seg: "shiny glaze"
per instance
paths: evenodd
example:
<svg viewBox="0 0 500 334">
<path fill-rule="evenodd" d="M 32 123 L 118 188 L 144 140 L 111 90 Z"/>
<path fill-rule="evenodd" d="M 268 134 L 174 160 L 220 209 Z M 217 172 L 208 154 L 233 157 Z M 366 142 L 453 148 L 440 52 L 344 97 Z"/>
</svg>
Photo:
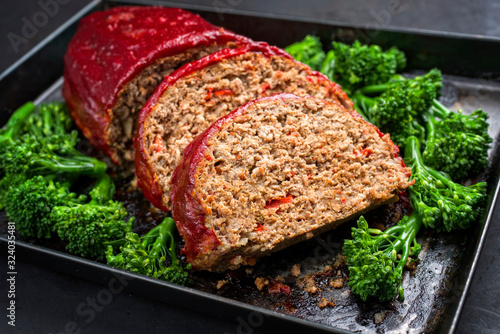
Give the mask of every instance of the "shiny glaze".
<svg viewBox="0 0 500 334">
<path fill-rule="evenodd" d="M 250 39 L 240 36 L 209 23 L 197 15 L 184 10 L 175 8 L 128 6 L 124 7 L 115 7 L 106 11 L 92 13 L 80 21 L 77 32 L 69 44 L 65 57 L 64 83 L 63 94 L 77 124 L 84 134 L 94 145 L 110 154 L 107 131 L 111 117 L 112 109 L 120 92 L 126 84 L 146 67 L 157 59 L 176 54 L 193 47 L 214 44 L 225 44 L 229 42 L 246 42 Z"/>
</svg>

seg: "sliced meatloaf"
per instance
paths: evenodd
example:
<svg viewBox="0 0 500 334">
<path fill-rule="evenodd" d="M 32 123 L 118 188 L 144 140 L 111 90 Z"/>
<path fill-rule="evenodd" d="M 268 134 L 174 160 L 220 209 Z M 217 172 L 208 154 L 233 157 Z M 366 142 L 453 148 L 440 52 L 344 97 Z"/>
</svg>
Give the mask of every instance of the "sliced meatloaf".
<svg viewBox="0 0 500 334">
<path fill-rule="evenodd" d="M 195 269 L 221 271 L 255 263 L 257 258 L 332 228 L 370 209 L 396 198 L 399 192 L 409 186 L 410 171 L 397 156 L 389 135 L 381 135 L 377 128 L 349 112 L 342 105 L 311 97 L 300 97 L 289 94 L 279 94 L 255 100 L 239 108 L 217 121 L 191 143 L 185 150 L 183 159 L 172 176 L 172 213 L 185 244 L 183 251 Z"/>
<path fill-rule="evenodd" d="M 133 167 L 133 136 L 135 132 L 138 113 L 157 85 L 168 74 L 181 65 L 226 47 L 232 47 L 250 41 L 247 37 L 240 36 L 208 23 L 199 16 L 181 9 L 157 7 L 116 7 L 106 11 L 96 12 L 81 20 L 76 33 L 69 44 L 65 57 L 64 84 L 63 93 L 75 122 L 92 144 L 103 150 L 118 164 L 128 161 Z"/>
<path fill-rule="evenodd" d="M 140 113 L 135 142 L 136 154 L 136 173 L 139 186 L 147 198 L 155 205 L 165 210 L 170 210 L 170 181 L 173 170 L 181 160 L 184 149 L 194 137 L 203 131 L 216 120 L 241 105 L 256 98 L 275 93 L 286 92 L 301 95 L 312 95 L 339 103 L 352 110 L 352 103 L 338 85 L 329 81 L 325 76 L 294 60 L 282 50 L 263 43 L 252 43 L 236 49 L 225 49 L 186 65 L 170 75 L 157 89 Z"/>
</svg>

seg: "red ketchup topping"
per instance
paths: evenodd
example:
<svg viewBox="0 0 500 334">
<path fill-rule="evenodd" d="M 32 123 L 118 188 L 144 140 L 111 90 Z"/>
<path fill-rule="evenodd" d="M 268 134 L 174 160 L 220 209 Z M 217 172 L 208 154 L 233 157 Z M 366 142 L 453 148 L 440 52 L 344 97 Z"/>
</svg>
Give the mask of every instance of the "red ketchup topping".
<svg viewBox="0 0 500 334">
<path fill-rule="evenodd" d="M 111 108 L 116 102 L 118 94 L 127 83 L 156 59 L 176 54 L 197 46 L 217 44 L 225 44 L 229 42 L 243 43 L 250 42 L 248 38 L 230 32 L 209 23 L 197 15 L 181 9 L 173 8 L 138 6 L 127 6 L 125 7 L 115 7 L 110 10 L 92 13 L 80 21 L 77 32 L 70 42 L 64 58 L 65 62 L 63 94 L 75 121 L 84 134 L 94 145 L 111 155 L 106 131 L 110 121 Z"/>
</svg>

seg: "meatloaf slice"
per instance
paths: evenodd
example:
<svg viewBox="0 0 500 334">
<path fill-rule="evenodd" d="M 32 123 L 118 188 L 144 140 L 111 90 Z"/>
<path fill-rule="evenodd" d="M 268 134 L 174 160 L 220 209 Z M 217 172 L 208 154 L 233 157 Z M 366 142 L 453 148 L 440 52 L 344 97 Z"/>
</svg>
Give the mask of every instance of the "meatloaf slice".
<svg viewBox="0 0 500 334">
<path fill-rule="evenodd" d="M 158 88 L 144 107 L 140 114 L 135 142 L 136 152 L 136 173 L 139 186 L 147 198 L 156 206 L 170 211 L 170 181 L 173 170 L 180 161 L 184 149 L 194 137 L 203 131 L 216 120 L 241 105 L 258 97 L 275 93 L 286 92 L 301 95 L 312 95 L 343 104 L 352 111 L 352 103 L 338 85 L 329 81 L 325 76 L 294 60 L 282 50 L 263 43 L 252 43 L 236 49 L 225 49 L 186 65 L 170 75 Z"/>
<path fill-rule="evenodd" d="M 118 164 L 129 162 L 133 167 L 133 136 L 135 132 L 138 113 L 155 88 L 167 74 L 184 64 L 226 47 L 233 47 L 250 41 L 247 37 L 240 36 L 208 23 L 199 16 L 181 9 L 158 7 L 130 7 L 126 6 L 94 13 L 82 19 L 75 35 L 69 44 L 65 57 L 64 85 L 63 93 L 72 115 L 82 132 L 92 143 L 106 153 Z"/>
<path fill-rule="evenodd" d="M 253 265 L 259 257 L 278 250 L 332 228 L 377 206 L 397 198 L 398 192 L 409 186 L 410 171 L 397 156 L 389 135 L 382 135 L 376 127 L 357 117 L 338 104 L 311 97 L 300 97 L 289 94 L 279 94 L 255 100 L 239 108 L 217 121 L 187 147 L 182 161 L 174 172 L 172 180 L 172 213 L 185 244 L 183 251 L 195 269 L 220 271 L 237 268 L 241 265 Z"/>
</svg>

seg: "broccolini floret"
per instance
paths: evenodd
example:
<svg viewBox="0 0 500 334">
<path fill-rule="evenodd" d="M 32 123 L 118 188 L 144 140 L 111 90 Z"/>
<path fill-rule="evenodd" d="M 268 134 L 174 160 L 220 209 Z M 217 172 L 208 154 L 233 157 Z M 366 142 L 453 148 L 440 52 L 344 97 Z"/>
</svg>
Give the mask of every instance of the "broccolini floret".
<svg viewBox="0 0 500 334">
<path fill-rule="evenodd" d="M 50 216 L 53 207 L 60 205 L 67 205 L 67 203 L 74 202 L 80 203 L 86 199 L 84 195 L 79 196 L 69 191 L 70 182 L 62 180 L 59 182 L 54 175 L 45 176 L 37 175 L 31 178 L 25 180 L 22 176 L 12 182 L 13 186 L 7 191 L 5 200 L 6 206 L 6 212 L 9 219 L 16 222 L 17 229 L 22 235 L 26 237 L 49 238 L 55 235 L 54 230 L 55 221 Z"/>
<path fill-rule="evenodd" d="M 34 113 L 33 105 L 27 104 L 16 111 L 0 134 L 1 150 L 0 148 L 1 172 L 2 176 L 21 174 L 25 174 L 29 177 L 35 175 L 47 175 L 61 173 L 96 176 L 106 171 L 106 164 L 94 158 L 86 156 L 75 149 L 78 140 L 76 131 L 69 131 L 68 126 L 69 114 L 66 107 L 62 104 L 53 103 L 48 105 L 43 105 L 39 108 L 38 113 Z"/>
<path fill-rule="evenodd" d="M 352 227 L 352 239 L 344 240 L 343 252 L 349 267 L 349 285 L 353 293 L 359 295 L 365 302 L 369 297 L 374 297 L 382 301 L 390 300 L 398 294 L 400 299 L 404 298 L 403 289 L 401 285 L 403 272 L 406 263 L 418 260 L 421 248 L 415 239 L 423 223 L 417 213 L 413 212 L 410 216 L 406 216 L 395 225 L 383 231 L 373 228 L 369 228 L 368 224 L 364 217 L 358 218 L 357 228 Z"/>
<path fill-rule="evenodd" d="M 285 47 L 285 51 L 289 53 L 293 58 L 309 66 L 314 70 L 320 70 L 324 60 L 325 54 L 322 48 L 322 44 L 318 36 L 307 35 L 302 41 L 297 42 Z"/>
<path fill-rule="evenodd" d="M 407 137 L 412 136 L 422 136 L 425 132 L 422 125 L 424 114 L 432 105 L 435 99 L 439 96 L 442 85 L 442 78 L 441 73 L 438 69 L 433 69 L 423 76 L 418 76 L 412 79 L 399 78 L 386 84 L 364 87 L 357 92 L 353 97 L 354 102 L 361 112 L 368 121 L 379 127 L 382 132 L 389 133 L 394 143 L 398 145 L 404 146 Z M 381 94 L 374 98 L 367 97 L 371 94 Z"/>
<path fill-rule="evenodd" d="M 127 232 L 131 231 L 134 218 L 125 220 L 128 214 L 122 202 L 113 200 L 113 196 L 115 192 L 114 182 L 109 175 L 104 173 L 97 178 L 96 183 L 89 193 L 90 200 L 86 203 L 76 202 L 71 202 L 52 207 L 50 215 L 50 219 L 55 222 L 54 228 L 61 240 L 68 242 L 66 248 L 69 253 L 84 257 L 88 257 L 100 259 L 105 257 L 105 252 L 107 247 L 104 243 L 123 238 Z"/>
<path fill-rule="evenodd" d="M 409 188 L 411 206 L 417 211 L 425 226 L 436 229 L 439 231 L 449 231 L 466 228 L 479 217 L 481 205 L 486 197 L 486 182 L 480 182 L 470 186 L 466 186 L 453 182 L 449 176 L 425 164 L 424 160 L 421 153 L 421 144 L 419 139 L 413 136 L 410 136 L 405 147 L 405 161 L 411 168 L 412 173 L 411 180 L 415 180 L 414 185 Z"/>
<path fill-rule="evenodd" d="M 365 45 L 356 40 L 351 46 L 340 42 L 332 42 L 333 49 L 328 52 L 321 68 L 321 72 L 328 76 L 331 80 L 339 83 L 346 92 L 350 94 L 362 87 L 369 85 L 373 85 L 387 82 L 399 71 L 403 69 L 406 65 L 406 58 L 403 52 L 394 47 L 384 52 L 381 47 L 377 45 Z"/>
<path fill-rule="evenodd" d="M 488 150 L 493 139 L 488 135 L 488 114 L 479 109 L 474 111 L 469 115 L 465 115 L 461 111 L 453 112 L 447 108 L 436 99 L 427 115 L 427 131 L 425 147 L 423 153 L 423 157 L 426 164 L 436 169 L 447 173 L 455 180 L 459 180 L 471 175 L 476 174 L 485 169 L 488 164 Z"/>
<path fill-rule="evenodd" d="M 192 267 L 189 264 L 184 268 L 176 255 L 174 240 L 175 223 L 172 218 L 167 217 L 158 225 L 149 231 L 146 235 L 139 237 L 136 233 L 128 232 L 123 240 L 108 243 L 108 248 L 106 252 L 107 263 L 112 266 L 148 276 L 183 285 L 188 285 L 191 281 L 188 275 L 188 270 Z M 167 265 L 167 255 L 170 263 Z"/>
</svg>

